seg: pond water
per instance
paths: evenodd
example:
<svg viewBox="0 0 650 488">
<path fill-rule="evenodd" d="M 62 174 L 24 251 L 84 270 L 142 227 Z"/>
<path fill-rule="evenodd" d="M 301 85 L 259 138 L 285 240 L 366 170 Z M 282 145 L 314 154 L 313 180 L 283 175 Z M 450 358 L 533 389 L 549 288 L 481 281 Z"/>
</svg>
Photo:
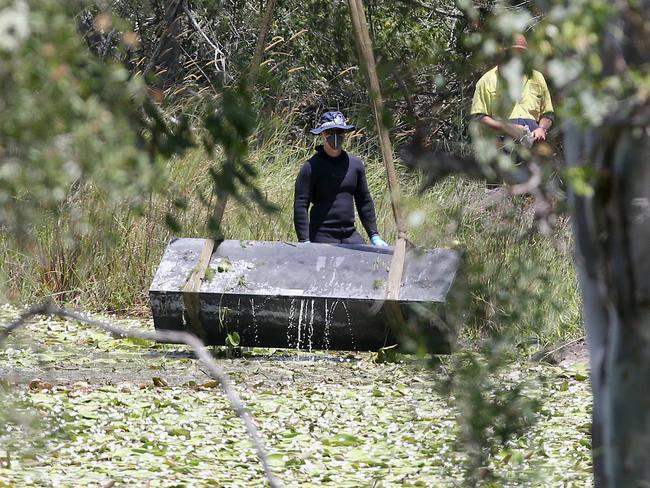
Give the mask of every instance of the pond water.
<svg viewBox="0 0 650 488">
<path fill-rule="evenodd" d="M 12 336 L 0 351 L 1 399 L 5 408 L 0 412 L 0 486 L 104 486 L 113 481 L 116 486 L 251 486 L 265 486 L 262 470 L 242 426 L 219 389 L 185 347 L 114 338 L 95 329 L 69 321 L 42 318 Z M 287 486 L 464 486 L 463 447 L 458 442 L 458 411 L 453 400 L 440 394 L 440 374 L 427 368 L 424 360 L 405 357 L 400 363 L 375 364 L 371 353 L 304 352 L 256 349 L 241 358 L 216 360 L 229 374 L 260 429 L 276 476 Z M 590 390 L 582 364 L 564 368 L 520 360 L 513 362 L 503 382 L 531 381 L 531 392 L 543 402 L 535 423 L 524 435 L 501 447 L 492 458 L 489 468 L 503 486 L 590 486 Z M 123 326 L 151 329 L 149 321 L 119 320 Z M 0 324 L 16 313 L 6 306 L 0 312 Z"/>
</svg>

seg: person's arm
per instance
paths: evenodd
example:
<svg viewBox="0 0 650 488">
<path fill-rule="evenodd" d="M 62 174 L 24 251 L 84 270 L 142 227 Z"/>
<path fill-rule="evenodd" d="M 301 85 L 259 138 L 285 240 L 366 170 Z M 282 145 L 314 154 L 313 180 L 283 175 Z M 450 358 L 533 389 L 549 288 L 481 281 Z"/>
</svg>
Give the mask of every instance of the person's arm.
<svg viewBox="0 0 650 488">
<path fill-rule="evenodd" d="M 544 114 L 540 120 L 539 126 L 543 128 L 548 132 L 551 128 L 553 124 L 554 118 L 553 113 L 548 113 L 550 114 Z"/>
<path fill-rule="evenodd" d="M 509 122 L 496 119 L 488 115 L 482 114 L 478 114 L 476 119 L 485 126 L 499 134 L 507 135 L 515 139 L 520 139 L 525 133 L 525 127 L 521 125 L 515 124 Z"/>
<path fill-rule="evenodd" d="M 532 134 L 534 141 L 545 141 L 547 137 L 547 133 L 551 128 L 554 122 L 554 110 L 548 86 L 542 74 L 538 72 L 537 77 L 537 81 L 540 85 L 542 93 L 541 105 L 540 110 L 541 115 L 538 129 L 535 129 Z"/>
<path fill-rule="evenodd" d="M 375 207 L 371 196 L 369 190 L 366 177 L 365 168 L 362 162 L 358 159 L 358 165 L 359 163 L 357 185 L 354 196 L 356 206 L 361 222 L 369 237 L 372 239 L 372 237 L 379 234 L 377 230 Z"/>
<path fill-rule="evenodd" d="M 294 226 L 299 242 L 305 242 L 309 241 L 309 217 L 308 212 L 311 201 L 311 164 L 308 162 L 303 165 L 296 180 L 294 198 Z"/>
</svg>

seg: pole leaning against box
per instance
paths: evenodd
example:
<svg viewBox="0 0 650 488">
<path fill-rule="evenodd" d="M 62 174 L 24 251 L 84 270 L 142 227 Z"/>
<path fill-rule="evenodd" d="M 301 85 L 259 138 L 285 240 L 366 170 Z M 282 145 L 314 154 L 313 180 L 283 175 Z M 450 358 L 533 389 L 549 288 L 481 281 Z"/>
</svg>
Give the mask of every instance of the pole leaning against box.
<svg viewBox="0 0 650 488">
<path fill-rule="evenodd" d="M 392 306 L 399 298 L 400 289 L 406 251 L 406 226 L 401 212 L 400 203 L 401 197 L 398 179 L 394 165 L 392 147 L 388 131 L 383 118 L 384 108 L 369 31 L 363 7 L 362 0 L 348 0 L 355 39 L 360 60 L 367 79 L 369 92 L 372 102 L 382 155 L 386 171 L 393 212 L 397 230 L 397 239 L 389 272 L 386 297 L 389 310 L 394 322 L 404 322 L 398 305 Z"/>
</svg>

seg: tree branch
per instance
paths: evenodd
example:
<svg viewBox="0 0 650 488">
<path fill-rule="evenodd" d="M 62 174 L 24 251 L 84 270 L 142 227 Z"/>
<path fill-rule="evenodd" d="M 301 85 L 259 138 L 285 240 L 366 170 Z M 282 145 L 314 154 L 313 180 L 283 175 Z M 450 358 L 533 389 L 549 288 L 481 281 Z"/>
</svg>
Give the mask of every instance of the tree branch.
<svg viewBox="0 0 650 488">
<path fill-rule="evenodd" d="M 189 20 L 191 24 L 194 28 L 205 40 L 215 51 L 214 56 L 214 60 L 215 66 L 218 69 L 219 64 L 221 64 L 221 70 L 224 74 L 224 83 L 226 76 L 226 66 L 225 55 L 221 48 L 216 45 L 205 33 L 201 28 L 188 6 L 184 1 L 182 7 Z"/>
<path fill-rule="evenodd" d="M 56 316 L 71 319 L 97 327 L 116 336 L 124 338 L 128 337 L 160 342 L 182 343 L 192 347 L 197 357 L 206 367 L 210 376 L 218 382 L 223 390 L 233 409 L 243 422 L 247 432 L 253 443 L 269 484 L 273 488 L 280 488 L 282 485 L 274 475 L 270 467 L 260 434 L 252 418 L 232 384 L 227 373 L 218 366 L 202 341 L 195 335 L 185 332 L 166 330 L 159 330 L 152 332 L 130 330 L 124 329 L 113 324 L 88 317 L 78 312 L 70 311 L 59 307 L 50 302 L 33 306 L 24 311 L 4 328 L 0 329 L 0 346 L 10 333 L 26 325 L 30 319 L 38 315 Z"/>
<path fill-rule="evenodd" d="M 256 83 L 264 51 L 264 46 L 269 30 L 275 8 L 276 0 L 268 0 L 264 14 L 262 19 L 254 53 L 251 61 L 248 79 L 247 81 L 249 90 L 253 90 Z"/>
<path fill-rule="evenodd" d="M 400 156 L 402 163 L 414 169 L 419 169 L 423 171 L 425 177 L 421 188 L 421 192 L 450 175 L 459 174 L 493 183 L 505 183 L 507 192 L 511 195 L 520 195 L 529 194 L 534 198 L 535 206 L 535 216 L 540 232 L 544 235 L 550 235 L 556 220 L 552 203 L 552 198 L 545 189 L 542 171 L 538 163 L 540 156 L 538 149 L 533 148 L 530 160 L 524 165 L 519 166 L 519 171 L 515 173 L 507 169 L 501 169 L 498 165 L 481 163 L 477 158 L 460 156 L 446 152 L 427 149 L 422 142 L 423 136 L 421 126 L 416 132 L 413 141 L 401 151 Z M 526 176 L 526 181 L 521 181 L 521 176 Z"/>
</svg>

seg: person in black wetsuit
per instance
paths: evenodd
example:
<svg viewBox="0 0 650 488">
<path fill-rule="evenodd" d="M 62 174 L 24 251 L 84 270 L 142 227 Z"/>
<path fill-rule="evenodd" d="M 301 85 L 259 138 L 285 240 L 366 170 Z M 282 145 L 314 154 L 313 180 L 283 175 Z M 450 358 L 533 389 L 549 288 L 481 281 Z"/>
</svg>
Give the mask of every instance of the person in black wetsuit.
<svg viewBox="0 0 650 488">
<path fill-rule="evenodd" d="M 364 240 L 355 228 L 355 204 L 362 223 L 373 245 L 384 246 L 388 245 L 380 236 L 377 230 L 374 204 L 369 191 L 363 162 L 357 157 L 349 154 L 341 149 L 346 132 L 354 129 L 354 125 L 348 125 L 342 113 L 337 111 L 327 111 L 321 117 L 321 125 L 311 130 L 312 134 L 322 136 L 323 146 L 318 146 L 316 152 L 302 167 L 296 180 L 294 206 L 294 223 L 299 242 L 361 244 L 365 244 Z"/>
</svg>

